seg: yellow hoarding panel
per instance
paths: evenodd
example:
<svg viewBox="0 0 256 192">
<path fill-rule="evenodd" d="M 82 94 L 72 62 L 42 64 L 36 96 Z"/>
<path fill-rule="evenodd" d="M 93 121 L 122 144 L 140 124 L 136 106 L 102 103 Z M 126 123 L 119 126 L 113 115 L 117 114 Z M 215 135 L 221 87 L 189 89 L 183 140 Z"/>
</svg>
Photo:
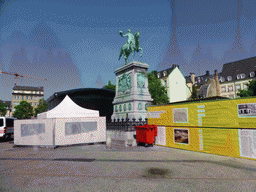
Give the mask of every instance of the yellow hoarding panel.
<svg viewBox="0 0 256 192">
<path fill-rule="evenodd" d="M 230 99 L 224 100 L 206 101 L 170 104 L 161 106 L 148 107 L 148 123 L 153 124 L 165 126 L 190 127 L 194 127 L 231 128 L 256 128 L 256 99 L 255 97 L 247 99 Z"/>
<path fill-rule="evenodd" d="M 189 150 L 195 151 L 199 151 L 199 129 L 195 128 L 171 127 L 166 127 L 166 145 L 167 147 L 171 147 Z"/>
<path fill-rule="evenodd" d="M 170 127 L 166 127 L 166 146 L 169 147 L 178 148 L 187 150 L 204 152 L 208 153 L 228 156 L 235 157 L 240 157 L 239 146 L 238 129 L 230 129 L 208 128 L 198 128 Z"/>
<path fill-rule="evenodd" d="M 215 154 L 228 156 L 235 157 L 240 157 L 239 150 L 239 146 L 238 129 L 230 129 L 210 128 L 203 128 L 202 131 L 202 142 L 203 140 L 202 146 L 203 152 L 205 152 Z"/>
</svg>

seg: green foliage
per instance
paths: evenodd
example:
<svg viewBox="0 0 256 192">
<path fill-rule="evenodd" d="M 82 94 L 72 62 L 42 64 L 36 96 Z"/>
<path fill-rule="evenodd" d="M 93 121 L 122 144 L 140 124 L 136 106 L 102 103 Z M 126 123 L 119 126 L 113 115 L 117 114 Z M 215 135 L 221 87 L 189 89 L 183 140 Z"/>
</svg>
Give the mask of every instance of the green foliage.
<svg viewBox="0 0 256 192">
<path fill-rule="evenodd" d="M 7 112 L 7 108 L 6 104 L 1 101 L 0 102 L 0 116 L 5 116 Z"/>
<path fill-rule="evenodd" d="M 115 91 L 116 89 L 116 85 L 112 84 L 113 83 L 109 80 L 107 85 L 103 86 L 104 89 L 107 89 Z"/>
<path fill-rule="evenodd" d="M 256 81 L 254 80 L 255 81 L 250 81 L 248 85 L 248 88 L 245 90 L 239 90 L 239 93 L 237 95 L 241 97 L 243 97 L 256 96 Z"/>
<path fill-rule="evenodd" d="M 32 117 L 33 115 L 33 108 L 30 103 L 29 103 L 26 101 L 22 101 L 18 104 L 20 105 L 15 106 L 15 110 L 13 114 L 13 117 L 15 117 L 19 119 L 28 119 Z"/>
<path fill-rule="evenodd" d="M 154 105 L 159 104 L 164 104 L 169 103 L 169 99 L 167 95 L 167 92 L 164 86 L 162 85 L 161 80 L 156 77 L 156 71 L 152 71 L 148 73 L 148 83 L 149 91 L 153 100 L 152 104 Z"/>
<path fill-rule="evenodd" d="M 48 105 L 46 101 L 42 98 L 42 99 L 39 100 L 39 104 L 38 105 L 35 109 L 35 116 L 37 116 L 37 114 L 44 112 L 48 109 Z"/>
<path fill-rule="evenodd" d="M 192 87 L 191 100 L 195 100 L 198 99 L 198 95 L 196 86 L 194 84 Z"/>
</svg>

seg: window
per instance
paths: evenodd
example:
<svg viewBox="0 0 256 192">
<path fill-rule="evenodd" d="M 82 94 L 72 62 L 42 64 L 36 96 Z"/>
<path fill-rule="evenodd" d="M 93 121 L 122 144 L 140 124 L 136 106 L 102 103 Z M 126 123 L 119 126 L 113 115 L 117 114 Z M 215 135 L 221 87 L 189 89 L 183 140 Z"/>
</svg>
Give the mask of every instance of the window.
<svg viewBox="0 0 256 192">
<path fill-rule="evenodd" d="M 229 85 L 228 88 L 228 92 L 232 92 L 233 90 L 233 85 Z"/>
<path fill-rule="evenodd" d="M 201 81 L 199 76 L 198 79 L 198 83 L 202 82 Z"/>
<path fill-rule="evenodd" d="M 157 77 L 160 78 L 160 73 L 159 74 L 158 72 Z"/>
<path fill-rule="evenodd" d="M 229 81 L 233 80 L 232 79 L 232 76 L 228 76 L 227 79 Z"/>
<path fill-rule="evenodd" d="M 222 93 L 226 92 L 226 86 L 222 86 L 221 89 Z"/>
<path fill-rule="evenodd" d="M 237 84 L 236 86 L 236 90 L 240 90 L 241 88 L 241 84 Z"/>
<path fill-rule="evenodd" d="M 255 77 L 255 72 L 250 72 L 250 77 Z"/>
<path fill-rule="evenodd" d="M 163 76 L 167 76 L 167 74 L 165 70 L 163 73 Z"/>
<path fill-rule="evenodd" d="M 164 80 L 164 86 L 167 87 L 167 80 Z"/>
<path fill-rule="evenodd" d="M 237 79 L 244 79 L 246 77 L 244 73 L 243 74 L 239 74 L 237 75 Z"/>
<path fill-rule="evenodd" d="M 244 89 L 247 89 L 248 88 L 248 84 L 244 84 L 243 88 L 244 86 Z"/>
<path fill-rule="evenodd" d="M 220 77 L 220 81 L 223 82 L 225 81 L 225 78 L 224 77 Z"/>
</svg>

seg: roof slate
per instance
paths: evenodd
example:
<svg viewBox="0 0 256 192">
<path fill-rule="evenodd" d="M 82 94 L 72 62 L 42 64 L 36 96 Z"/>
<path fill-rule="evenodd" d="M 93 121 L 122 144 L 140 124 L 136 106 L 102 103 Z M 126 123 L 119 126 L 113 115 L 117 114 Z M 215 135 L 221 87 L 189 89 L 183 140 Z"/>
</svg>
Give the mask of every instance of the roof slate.
<svg viewBox="0 0 256 192">
<path fill-rule="evenodd" d="M 37 91 L 44 91 L 44 87 L 38 87 L 24 86 L 14 86 L 13 90 L 22 90 Z"/>
<path fill-rule="evenodd" d="M 231 76 L 233 81 L 236 80 L 237 80 L 237 75 L 240 74 L 245 74 L 245 78 L 243 79 L 250 78 L 250 72 L 254 72 L 255 74 L 256 68 L 256 57 L 252 57 L 250 58 L 249 58 L 241 60 L 228 63 L 223 65 L 221 76 L 221 77 L 225 78 L 225 81 L 227 81 L 227 77 L 230 76 Z"/>
</svg>

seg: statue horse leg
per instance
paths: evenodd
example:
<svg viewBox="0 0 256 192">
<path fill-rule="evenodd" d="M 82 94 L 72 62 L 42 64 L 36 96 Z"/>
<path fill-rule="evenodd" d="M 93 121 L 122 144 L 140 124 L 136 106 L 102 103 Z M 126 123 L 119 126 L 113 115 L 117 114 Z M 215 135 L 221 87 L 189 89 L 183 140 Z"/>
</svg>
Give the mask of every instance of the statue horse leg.
<svg viewBox="0 0 256 192">
<path fill-rule="evenodd" d="M 134 57 L 135 49 L 132 49 L 132 61 L 134 61 Z"/>
</svg>

